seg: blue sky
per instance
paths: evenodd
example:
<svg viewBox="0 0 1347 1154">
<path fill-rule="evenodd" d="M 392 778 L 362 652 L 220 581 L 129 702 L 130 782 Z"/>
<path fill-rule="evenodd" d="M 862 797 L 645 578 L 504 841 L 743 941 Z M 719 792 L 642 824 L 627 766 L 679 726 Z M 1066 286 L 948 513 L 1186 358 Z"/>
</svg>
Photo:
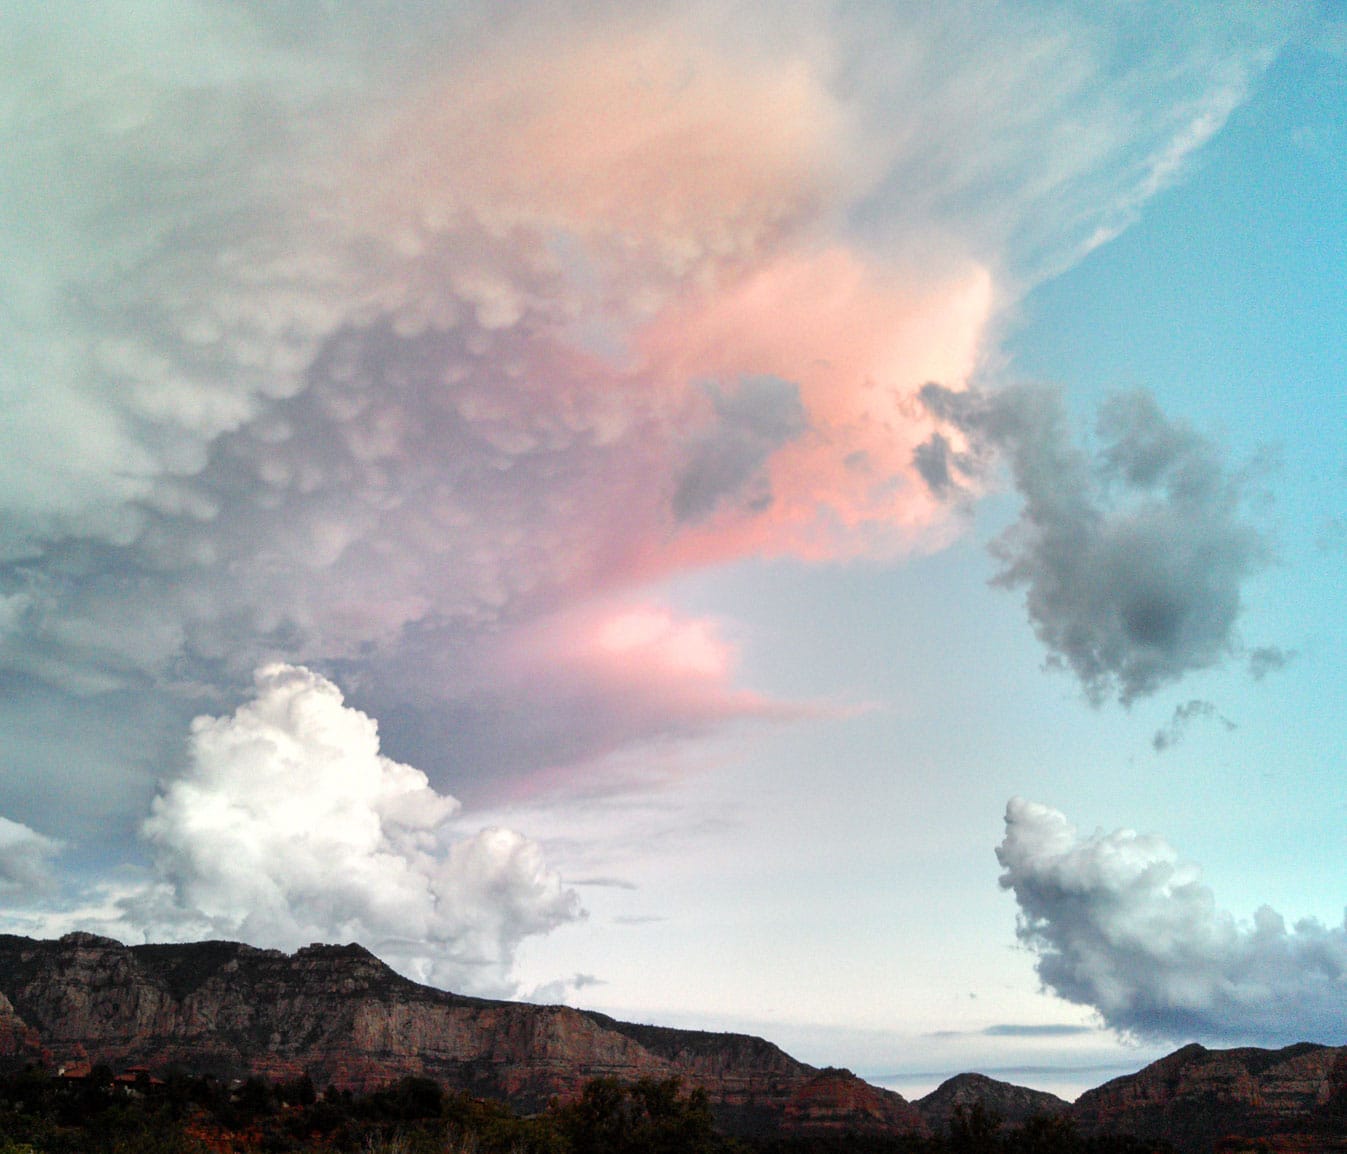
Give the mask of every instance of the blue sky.
<svg viewBox="0 0 1347 1154">
<path fill-rule="evenodd" d="M 937 12 L 823 3 L 776 22 L 724 8 L 481 12 L 470 6 L 202 3 L 111 7 L 94 22 L 59 4 L 7 17 L 14 61 L 5 71 L 0 392 L 0 901 L 14 933 L 91 929 L 130 941 L 232 936 L 280 948 L 353 937 L 417 978 L 479 993 L 571 1002 L 635 1019 L 760 1032 L 808 1061 L 844 1066 L 913 1094 L 964 1068 L 1071 1094 L 1181 1044 L 1343 1042 L 1347 1009 L 1339 736 L 1346 658 L 1338 618 L 1347 533 L 1342 487 L 1347 32 L 1332 7 L 956 4 Z"/>
</svg>

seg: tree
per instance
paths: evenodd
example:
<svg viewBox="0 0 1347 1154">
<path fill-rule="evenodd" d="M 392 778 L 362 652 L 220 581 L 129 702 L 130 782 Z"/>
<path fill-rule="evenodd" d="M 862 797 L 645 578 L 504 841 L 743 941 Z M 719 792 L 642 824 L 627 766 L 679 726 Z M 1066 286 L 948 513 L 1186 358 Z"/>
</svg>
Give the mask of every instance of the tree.
<svg viewBox="0 0 1347 1154">
<path fill-rule="evenodd" d="M 679 1079 L 644 1079 L 628 1085 L 611 1078 L 600 1078 L 587 1083 L 579 1099 L 558 1111 L 557 1122 L 576 1154 L 702 1154 L 724 1148 L 715 1131 L 706 1091 L 695 1090 L 683 1097 Z"/>
<path fill-rule="evenodd" d="M 949 1122 L 949 1148 L 961 1154 L 979 1154 L 1000 1149 L 999 1134 L 1002 1120 L 1000 1114 L 975 1101 L 971 1107 L 960 1105 L 955 1106 Z"/>
</svg>

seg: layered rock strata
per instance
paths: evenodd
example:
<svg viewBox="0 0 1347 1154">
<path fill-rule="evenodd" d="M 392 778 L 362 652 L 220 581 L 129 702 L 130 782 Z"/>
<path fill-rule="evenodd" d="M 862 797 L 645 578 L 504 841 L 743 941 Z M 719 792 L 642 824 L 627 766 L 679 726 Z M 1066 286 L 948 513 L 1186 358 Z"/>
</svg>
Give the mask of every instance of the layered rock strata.
<svg viewBox="0 0 1347 1154">
<path fill-rule="evenodd" d="M 1296 1136 L 1302 1149 L 1347 1150 L 1347 1048 L 1304 1043 L 1277 1050 L 1250 1048 L 1211 1050 L 1192 1043 L 1131 1075 L 1117 1078 L 1083 1094 L 1072 1108 L 1079 1129 L 1086 1134 L 1127 1134 L 1145 1138 L 1165 1138 L 1185 1153 L 1200 1154 L 1216 1149 L 1227 1135 L 1249 1139 Z"/>
<path fill-rule="evenodd" d="M 590 1078 L 681 1078 L 686 1087 L 706 1089 L 721 1126 L 735 1134 L 851 1130 L 892 1133 L 925 1132 L 925 1123 L 915 1109 L 897 1094 L 867 1085 L 846 1071 L 821 1071 L 800 1062 L 761 1038 L 630 1024 L 574 1008 L 475 999 L 423 986 L 401 977 L 360 946 L 310 946 L 291 955 L 230 942 L 129 946 L 89 934 L 71 934 L 55 942 L 0 935 L 0 1059 L 16 1063 L 40 1057 L 54 1067 L 103 1061 L 113 1066 L 178 1067 L 227 1079 L 257 1073 L 278 1081 L 307 1075 L 318 1085 L 366 1091 L 405 1075 L 429 1076 L 454 1089 L 508 1102 L 521 1112 L 542 1109 L 552 1097 L 573 1097 Z"/>
</svg>

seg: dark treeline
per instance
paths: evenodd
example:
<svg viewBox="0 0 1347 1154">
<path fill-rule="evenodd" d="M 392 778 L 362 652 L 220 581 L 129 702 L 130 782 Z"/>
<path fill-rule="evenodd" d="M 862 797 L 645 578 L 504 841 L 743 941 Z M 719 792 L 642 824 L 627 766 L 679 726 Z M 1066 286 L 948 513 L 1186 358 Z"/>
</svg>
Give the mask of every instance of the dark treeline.
<svg viewBox="0 0 1347 1154">
<path fill-rule="evenodd" d="M 685 1093 L 677 1080 L 591 1081 L 578 1099 L 524 1118 L 503 1105 L 448 1091 L 431 1079 L 407 1077 L 373 1093 L 357 1095 L 331 1087 L 320 1090 L 307 1078 L 274 1083 L 258 1076 L 233 1085 L 172 1070 L 159 1080 L 144 1072 L 116 1077 L 107 1066 L 95 1066 L 88 1076 L 75 1079 L 52 1076 L 40 1067 L 0 1077 L 0 1154 L 303 1154 L 321 1152 L 361 1154 L 928 1154 L 994 1152 L 1009 1154 L 1143 1154 L 1170 1150 L 1167 1145 L 1122 1138 L 1086 1139 L 1077 1135 L 1067 1119 L 1038 1118 L 1011 1128 L 979 1109 L 957 1115 L 944 1134 L 931 1138 L 842 1134 L 790 1139 L 727 1138 L 716 1131 L 709 1101 L 700 1089 Z"/>
</svg>

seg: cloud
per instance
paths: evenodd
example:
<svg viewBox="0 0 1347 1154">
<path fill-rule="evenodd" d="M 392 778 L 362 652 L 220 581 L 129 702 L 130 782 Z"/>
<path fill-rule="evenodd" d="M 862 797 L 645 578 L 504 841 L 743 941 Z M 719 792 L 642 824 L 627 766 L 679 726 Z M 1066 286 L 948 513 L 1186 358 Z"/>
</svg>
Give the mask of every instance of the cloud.
<svg viewBox="0 0 1347 1154">
<path fill-rule="evenodd" d="M 760 470 L 778 448 L 804 433 L 808 425 L 796 385 L 767 376 L 744 381 L 730 394 L 712 386 L 707 389 L 715 414 L 714 426 L 694 439 L 684 472 L 672 497 L 672 510 L 678 521 L 701 521 L 710 515 L 722 501 L 737 497 L 757 507 L 769 506 L 774 498 Z"/>
<path fill-rule="evenodd" d="M 1088 1026 L 1061 1024 L 1044 1024 L 1040 1025 L 1018 1024 L 998 1024 L 986 1028 L 982 1032 L 985 1036 L 1000 1037 L 1065 1037 L 1093 1033 L 1094 1029 Z"/>
<path fill-rule="evenodd" d="M 523 996 L 522 1000 L 542 1005 L 567 1004 L 574 1004 L 572 1000 L 582 990 L 592 986 L 607 984 L 602 980 L 591 974 L 577 972 L 569 978 L 559 979 L 540 985 Z"/>
<path fill-rule="evenodd" d="M 1256 680 L 1261 680 L 1269 673 L 1281 670 L 1298 656 L 1296 651 L 1283 649 L 1275 646 L 1254 648 L 1248 655 L 1249 674 Z"/>
<path fill-rule="evenodd" d="M 613 888 L 633 891 L 639 889 L 638 885 L 630 880 L 618 877 L 594 876 L 573 879 L 571 884 L 577 886 L 591 886 L 603 888 Z"/>
<path fill-rule="evenodd" d="M 335 684 L 306 669 L 276 664 L 257 671 L 255 697 L 226 718 L 200 717 L 193 724 L 188 772 L 165 785 L 142 829 L 170 895 L 161 888 L 124 902 L 129 921 L 153 937 L 207 932 L 289 950 L 313 940 L 358 940 L 403 970 L 435 983 L 481 992 L 506 990 L 514 950 L 525 937 L 548 931 L 579 916 L 578 898 L 545 866 L 540 847 L 511 830 L 492 828 L 454 837 L 458 801 L 432 790 L 423 772 L 380 755 L 376 722 L 346 705 Z"/>
<path fill-rule="evenodd" d="M 942 33 L 913 16 L 889 29 L 788 21 L 746 59 L 735 20 L 652 7 L 615 21 L 521 10 L 486 29 L 470 9 L 425 19 L 417 37 L 389 10 L 340 34 L 316 11 L 311 36 L 296 38 L 291 16 L 252 5 L 230 20 L 205 2 L 150 21 L 62 19 L 59 2 L 46 18 L 17 14 L 26 47 L 3 143 L 15 178 L 5 225 L 5 425 L 0 449 L 7 665 L 92 692 L 226 659 L 238 678 L 263 659 L 319 660 L 396 644 L 403 630 L 525 612 L 530 600 L 756 551 L 835 555 L 908 546 L 944 514 L 916 482 L 908 458 L 926 430 L 902 402 L 923 380 L 961 381 L 973 367 L 996 289 L 991 270 L 1011 223 L 984 235 L 976 213 L 1040 220 L 1047 199 L 1089 187 L 1091 204 L 1133 198 L 1140 171 L 1193 116 L 1199 68 L 1166 63 L 1177 106 L 1162 112 L 1149 84 L 1135 139 L 1112 138 L 1113 105 L 1139 78 L 1111 76 L 1103 46 L 1119 31 L 1080 16 L 1045 37 L 1036 22 L 992 21 L 940 79 L 873 59 L 879 31 L 911 44 Z M 967 211 L 976 242 L 924 253 L 921 276 L 867 257 L 835 221 L 876 189 L 878 161 L 902 173 L 903 234 L 931 236 L 935 206 L 985 186 L 989 161 L 1005 202 Z M 1071 111 L 1095 145 L 1048 181 L 954 95 L 991 65 L 998 84 L 1035 71 L 1060 86 L 1018 106 L 1017 149 L 1037 150 L 1035 123 Z M 1246 28 L 1245 51 L 1212 53 L 1207 31 L 1176 18 L 1172 51 L 1222 59 L 1222 94 L 1261 59 L 1278 30 Z M 908 130 L 893 131 L 891 88 L 913 96 L 935 83 Z M 1075 50 L 1096 68 L 1043 69 L 1044 53 L 1071 59 Z M 718 389 L 708 430 L 704 381 Z M 855 77 L 844 98 L 833 70 Z"/>
<path fill-rule="evenodd" d="M 952 309 L 967 261 L 933 287 L 900 284 L 842 246 L 820 246 L 814 234 L 829 203 L 854 185 L 828 75 L 793 46 L 746 64 L 693 18 L 653 10 L 609 25 L 590 17 L 507 20 L 487 37 L 469 18 L 428 21 L 422 34 L 447 54 L 439 70 L 389 21 L 360 22 L 356 36 L 303 39 L 259 8 L 227 22 L 210 5 L 188 5 L 181 20 L 21 21 L 28 44 L 3 142 L 17 178 L 1 241 L 7 254 L 3 425 L 0 429 L 0 663 L 21 675 L 84 696 L 198 680 L 229 693 L 261 661 L 334 661 L 396 653 L 413 632 L 454 646 L 467 634 L 685 567 L 758 551 L 831 551 L 843 546 L 835 523 L 865 523 L 892 545 L 911 542 L 940 511 L 877 450 L 892 434 L 868 427 L 877 415 L 902 423 L 894 396 L 859 397 L 876 377 L 908 389 L 930 374 L 956 379 L 971 363 L 986 303 Z M 719 327 L 748 311 L 785 319 L 738 338 Z M 384 51 L 413 57 L 405 69 L 369 67 Z M 870 447 L 870 477 L 842 462 Z"/>
<path fill-rule="evenodd" d="M 1128 53 L 1140 17 L 1082 7 L 805 6 L 787 18 L 740 6 L 379 5 L 358 13 L 311 4 L 184 2 L 151 13 L 56 0 L 0 10 L 0 34 L 24 50 L 0 78 L 0 301 L 0 712 L 19 758 L 0 780 L 0 809 L 33 814 L 56 836 L 102 838 L 96 865 L 135 855 L 134 819 L 153 798 L 155 776 L 183 770 L 180 725 L 199 712 L 229 713 L 255 668 L 278 661 L 337 672 L 352 701 L 382 718 L 384 743 L 442 783 L 461 770 L 475 788 L 546 771 L 585 775 L 604 752 L 704 733 L 743 718 L 799 715 L 742 690 L 728 674 L 676 670 L 647 647 L 627 654 L 637 688 L 609 714 L 590 709 L 605 676 L 590 662 L 586 692 L 560 692 L 577 669 L 559 649 L 519 680 L 543 691 L 538 704 L 504 693 L 518 649 L 597 604 L 650 603 L 652 582 L 747 556 L 888 557 L 940 545 L 960 529 L 912 461 L 932 425 L 913 397 L 925 380 L 963 385 L 984 356 L 989 322 L 1027 286 L 1124 223 L 1236 104 L 1287 32 L 1285 17 L 1255 10 L 1212 21 L 1163 6 L 1146 10 L 1148 54 Z M 94 764 L 97 784 L 34 804 L 33 781 L 69 779 Z"/>
<path fill-rule="evenodd" d="M 716 618 L 682 615 L 656 603 L 628 600 L 587 604 L 531 623 L 497 648 L 499 679 L 507 694 L 527 694 L 540 711 L 556 710 L 570 725 L 583 729 L 598 720 L 595 751 L 601 751 L 598 733 L 606 733 L 620 745 L 646 739 L 699 733 L 725 722 L 741 719 L 778 720 L 818 714 L 818 707 L 780 702 L 733 686 L 739 655 L 738 643 L 725 637 L 726 624 Z"/>
<path fill-rule="evenodd" d="M 1156 732 L 1152 740 L 1153 749 L 1159 753 L 1176 744 L 1182 739 L 1190 723 L 1195 719 L 1215 719 L 1228 731 L 1233 731 L 1236 727 L 1235 723 L 1218 713 L 1215 706 L 1210 702 L 1194 699 L 1176 706 L 1170 721 L 1162 728 Z"/>
<path fill-rule="evenodd" d="M 1102 405 L 1097 422 L 1098 446 L 1093 455 L 1072 443 L 1060 394 L 1046 387 L 1017 386 L 996 392 L 958 392 L 932 383 L 921 390 L 921 401 L 964 442 L 957 451 L 945 436 L 928 440 L 916 462 L 932 491 L 944 497 L 984 480 L 994 458 L 1004 456 L 1024 504 L 1018 521 L 995 543 L 994 552 L 1004 565 L 995 582 L 1006 588 L 1025 587 L 1028 615 L 1053 664 L 1069 666 L 1094 703 L 1115 695 L 1125 705 L 1195 671 L 1215 665 L 1239 649 L 1236 631 L 1243 583 L 1267 562 L 1267 550 L 1257 530 L 1243 515 L 1241 485 L 1215 446 L 1182 423 L 1167 419 L 1147 392 L 1117 395 Z"/>
<path fill-rule="evenodd" d="M 728 620 L 684 614 L 647 598 L 621 596 L 592 599 L 506 627 L 467 635 L 433 631 L 410 639 L 393 658 L 354 662 L 341 673 L 359 707 L 379 717 L 389 735 L 385 748 L 435 777 L 454 781 L 460 797 L 490 804 L 528 794 L 587 796 L 656 789 L 676 773 L 687 745 L 745 725 L 769 725 L 840 713 L 832 703 L 784 701 L 738 686 L 742 639 Z"/>
<path fill-rule="evenodd" d="M 60 844 L 22 824 L 0 816 L 0 895 L 7 900 L 22 902 L 49 892 L 56 887 L 51 861 L 61 849 Z"/>
<path fill-rule="evenodd" d="M 1110 1028 L 1145 1037 L 1279 1045 L 1301 1040 L 1333 1041 L 1347 1028 L 1347 924 L 1331 929 L 1309 918 L 1288 929 L 1282 916 L 1264 905 L 1247 924 L 1217 907 L 1211 890 L 1200 882 L 1200 870 L 1159 837 L 1122 830 L 1082 838 L 1061 812 L 1016 797 L 1006 808 L 1006 836 L 995 852 L 1004 870 L 1000 885 L 1012 891 L 1020 908 L 1018 938 L 1038 954 L 1037 971 L 1045 987 L 1068 1001 L 1095 1008 Z"/>
</svg>

